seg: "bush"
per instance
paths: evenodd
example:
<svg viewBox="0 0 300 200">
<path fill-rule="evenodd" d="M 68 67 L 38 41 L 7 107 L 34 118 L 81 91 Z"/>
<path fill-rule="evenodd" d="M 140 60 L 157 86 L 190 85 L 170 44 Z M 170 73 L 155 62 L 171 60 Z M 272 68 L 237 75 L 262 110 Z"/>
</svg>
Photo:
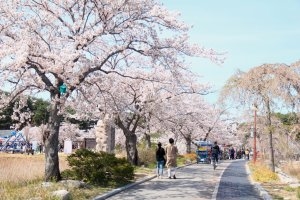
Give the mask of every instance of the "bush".
<svg viewBox="0 0 300 200">
<path fill-rule="evenodd" d="M 116 158 L 114 154 L 103 152 L 94 152 L 87 149 L 79 149 L 74 153 L 68 156 L 67 160 L 71 169 L 63 171 L 61 175 L 65 178 L 80 180 L 93 184 L 100 185 L 112 185 L 117 183 L 120 184 L 128 182 L 134 178 L 134 167 L 124 158 Z"/>
<path fill-rule="evenodd" d="M 184 154 L 183 156 L 186 160 L 187 162 L 191 162 L 196 161 L 197 157 L 196 153 L 186 153 L 188 154 Z"/>
<path fill-rule="evenodd" d="M 137 148 L 138 148 L 139 161 L 139 165 L 144 165 L 146 167 L 152 167 L 156 165 L 156 146 L 154 145 L 151 146 L 151 148 L 148 148 L 145 143 L 140 143 Z"/>
<path fill-rule="evenodd" d="M 180 166 L 185 165 L 186 161 L 186 160 L 183 155 L 178 155 L 177 158 L 177 165 Z"/>
</svg>

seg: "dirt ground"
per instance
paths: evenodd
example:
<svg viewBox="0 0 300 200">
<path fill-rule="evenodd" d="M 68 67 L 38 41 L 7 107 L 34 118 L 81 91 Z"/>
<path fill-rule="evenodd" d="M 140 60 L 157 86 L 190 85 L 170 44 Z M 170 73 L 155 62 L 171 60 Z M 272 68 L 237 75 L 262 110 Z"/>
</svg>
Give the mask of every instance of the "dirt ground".
<svg viewBox="0 0 300 200">
<path fill-rule="evenodd" d="M 298 197 L 297 196 L 297 188 L 293 188 L 288 185 L 290 184 L 276 183 L 262 183 L 261 185 L 269 194 L 274 200 L 299 200 L 300 198 Z"/>
</svg>

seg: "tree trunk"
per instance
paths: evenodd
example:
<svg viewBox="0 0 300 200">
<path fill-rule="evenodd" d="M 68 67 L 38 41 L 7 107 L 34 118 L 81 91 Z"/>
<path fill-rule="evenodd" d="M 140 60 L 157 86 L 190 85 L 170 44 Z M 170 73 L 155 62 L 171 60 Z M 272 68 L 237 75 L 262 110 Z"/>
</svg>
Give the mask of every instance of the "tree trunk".
<svg viewBox="0 0 300 200">
<path fill-rule="evenodd" d="M 127 154 L 127 158 L 130 163 L 136 166 L 138 165 L 138 151 L 136 145 L 137 147 L 137 136 L 135 134 L 129 133 L 125 133 L 126 141 L 125 140 Z"/>
<path fill-rule="evenodd" d="M 146 143 L 147 148 L 149 148 L 150 150 L 151 146 L 151 136 L 149 134 L 145 133 L 144 132 Z"/>
<path fill-rule="evenodd" d="M 57 181 L 61 180 L 61 177 L 59 167 L 59 160 L 58 151 L 59 139 L 58 141 L 60 122 L 60 118 L 58 115 L 58 106 L 57 104 L 51 109 L 49 121 L 49 125 L 43 136 L 45 147 L 45 181 Z"/>
<path fill-rule="evenodd" d="M 125 141 L 127 156 L 127 160 L 132 164 L 137 166 L 138 164 L 138 160 L 137 141 L 137 137 L 135 133 L 136 127 L 137 127 L 138 119 L 136 120 L 134 128 L 133 127 L 132 131 L 129 130 L 130 124 L 129 124 L 126 126 L 125 127 L 123 123 L 118 115 L 117 118 L 115 120 L 116 125 L 122 130 L 126 139 Z M 133 118 L 134 120 L 134 117 Z M 132 120 L 131 121 L 132 123 Z"/>
<path fill-rule="evenodd" d="M 265 149 L 264 151 L 265 148 L 262 142 L 262 137 L 259 137 L 258 139 L 259 145 L 259 149 L 261 150 L 259 150 L 261 158 L 264 159 L 265 159 Z"/>
<path fill-rule="evenodd" d="M 269 134 L 269 138 L 270 152 L 270 156 L 271 168 L 272 172 L 275 172 L 275 163 L 274 156 L 273 141 L 272 132 L 270 129 Z"/>
<path fill-rule="evenodd" d="M 185 136 L 186 144 L 186 153 L 191 153 L 191 143 L 192 145 L 191 139 L 191 135 L 189 134 L 186 138 Z"/>
<path fill-rule="evenodd" d="M 272 133 L 273 131 L 271 125 L 272 125 L 271 118 L 270 104 L 268 103 L 270 103 L 267 99 L 266 103 L 267 107 L 267 126 L 269 127 L 268 131 L 269 131 L 268 135 L 269 139 L 270 153 L 270 159 L 271 169 L 274 173 L 275 171 L 275 166 L 274 155 L 273 142 Z"/>
</svg>

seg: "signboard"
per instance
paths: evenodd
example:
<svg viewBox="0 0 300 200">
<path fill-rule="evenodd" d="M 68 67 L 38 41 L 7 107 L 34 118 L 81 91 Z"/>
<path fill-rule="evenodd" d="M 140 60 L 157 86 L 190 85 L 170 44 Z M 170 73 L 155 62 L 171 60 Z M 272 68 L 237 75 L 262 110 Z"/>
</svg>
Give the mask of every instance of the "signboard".
<svg viewBox="0 0 300 200">
<path fill-rule="evenodd" d="M 198 147 L 198 150 L 201 151 L 207 151 L 207 146 L 202 146 Z"/>
<path fill-rule="evenodd" d="M 69 154 L 73 153 L 72 152 L 72 141 L 68 140 L 65 140 L 64 143 L 64 153 Z"/>
<path fill-rule="evenodd" d="M 84 148 L 89 149 L 95 149 L 96 147 L 96 139 L 94 138 L 84 138 Z"/>
</svg>

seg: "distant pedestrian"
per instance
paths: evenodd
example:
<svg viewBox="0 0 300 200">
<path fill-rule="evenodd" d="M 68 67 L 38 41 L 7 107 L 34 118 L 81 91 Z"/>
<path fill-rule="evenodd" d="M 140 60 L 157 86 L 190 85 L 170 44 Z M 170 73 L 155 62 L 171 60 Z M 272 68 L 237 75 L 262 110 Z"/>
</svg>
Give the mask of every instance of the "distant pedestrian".
<svg viewBox="0 0 300 200">
<path fill-rule="evenodd" d="M 33 147 L 32 143 L 28 142 L 27 145 L 26 150 L 28 155 L 31 154 L 33 155 L 34 153 Z"/>
<path fill-rule="evenodd" d="M 158 178 L 162 178 L 163 174 L 163 169 L 166 163 L 165 155 L 166 155 L 164 148 L 163 148 L 161 143 L 159 141 L 158 145 L 158 149 L 157 147 L 156 153 L 157 169 L 157 176 Z"/>
<path fill-rule="evenodd" d="M 43 151 L 43 147 L 42 143 L 39 143 L 39 152 L 42 153 Z"/>
<path fill-rule="evenodd" d="M 235 151 L 233 147 L 230 149 L 230 159 L 234 160 L 232 159 L 236 158 L 233 156 L 235 155 Z"/>
<path fill-rule="evenodd" d="M 176 145 L 174 145 L 174 139 L 172 138 L 169 139 L 169 144 L 167 145 L 166 150 L 167 161 L 166 163 L 168 174 L 169 179 L 173 178 L 176 179 L 176 175 L 177 159 L 178 149 Z"/>
<path fill-rule="evenodd" d="M 25 153 L 26 153 L 26 148 L 27 150 L 26 144 L 22 144 L 22 152 Z"/>
<path fill-rule="evenodd" d="M 246 159 L 246 156 L 245 151 L 246 150 L 242 149 L 242 158 L 245 159 Z"/>
<path fill-rule="evenodd" d="M 246 149 L 245 154 L 247 160 L 249 160 L 249 157 L 250 153 L 249 149 Z"/>
</svg>

